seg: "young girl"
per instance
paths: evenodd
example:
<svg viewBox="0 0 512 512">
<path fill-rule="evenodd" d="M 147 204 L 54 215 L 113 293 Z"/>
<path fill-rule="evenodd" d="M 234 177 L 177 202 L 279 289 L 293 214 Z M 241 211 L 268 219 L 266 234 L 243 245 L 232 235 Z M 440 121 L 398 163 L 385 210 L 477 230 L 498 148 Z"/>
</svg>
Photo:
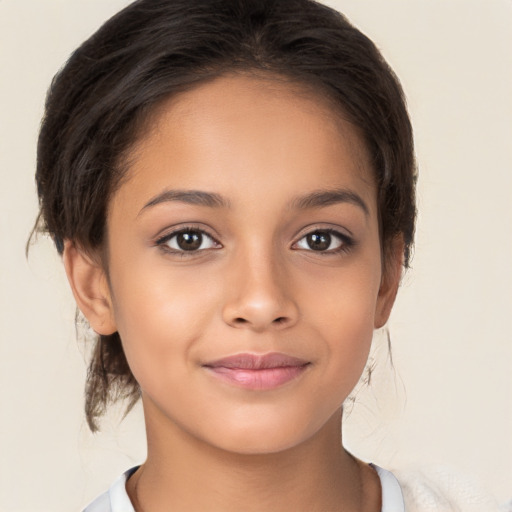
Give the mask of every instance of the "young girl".
<svg viewBox="0 0 512 512">
<path fill-rule="evenodd" d="M 86 417 L 93 432 L 108 404 L 125 398 L 128 409 L 141 397 L 146 421 L 148 456 L 143 465 L 128 470 L 110 489 L 86 508 L 87 512 L 234 510 L 399 512 L 406 508 L 398 479 L 384 469 L 361 462 L 344 449 L 341 441 L 342 405 L 364 371 L 374 329 L 384 326 L 389 316 L 404 268 L 409 262 L 415 222 L 415 170 L 411 129 L 400 84 L 371 41 L 333 10 L 309 0 L 138 0 L 109 21 L 74 53 L 52 84 L 39 139 L 37 181 L 41 207 L 40 224 L 54 239 L 80 310 L 98 335 L 86 383 Z"/>
</svg>

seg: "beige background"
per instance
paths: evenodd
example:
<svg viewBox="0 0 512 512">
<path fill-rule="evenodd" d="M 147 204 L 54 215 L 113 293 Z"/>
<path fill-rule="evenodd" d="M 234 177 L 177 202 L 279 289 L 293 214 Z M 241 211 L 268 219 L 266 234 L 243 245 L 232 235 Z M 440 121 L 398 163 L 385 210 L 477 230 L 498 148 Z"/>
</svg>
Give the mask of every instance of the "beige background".
<svg viewBox="0 0 512 512">
<path fill-rule="evenodd" d="M 512 339 L 510 321 L 512 314 L 512 0 L 332 0 L 327 3 L 340 9 L 377 43 L 402 80 L 408 98 L 415 131 L 420 172 L 419 193 L 420 213 L 413 269 L 406 276 L 390 325 L 396 374 L 386 366 L 386 353 L 380 354 L 379 375 L 371 389 L 361 392 L 346 427 L 346 444 L 362 457 L 390 468 L 448 465 L 482 484 L 502 502 L 512 498 Z M 127 468 L 143 459 L 145 448 L 140 408 L 119 425 L 116 413 L 105 420 L 104 433 L 94 436 L 87 432 L 82 413 L 82 395 L 85 367 L 73 327 L 74 307 L 59 260 L 49 242 L 42 238 L 32 249 L 28 262 L 24 257 L 24 244 L 38 210 L 33 179 L 36 137 L 46 89 L 52 77 L 69 53 L 110 15 L 128 2 L 121 0 L 0 0 L 0 337 L 0 511 L 77 511 Z M 385 344 L 385 336 L 376 336 L 377 354 Z"/>
</svg>

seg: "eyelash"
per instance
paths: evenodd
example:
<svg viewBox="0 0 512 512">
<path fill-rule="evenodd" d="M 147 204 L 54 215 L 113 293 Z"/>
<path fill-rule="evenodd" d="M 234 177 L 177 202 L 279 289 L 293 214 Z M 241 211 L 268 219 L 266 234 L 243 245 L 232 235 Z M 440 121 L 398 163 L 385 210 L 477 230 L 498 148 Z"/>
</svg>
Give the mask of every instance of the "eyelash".
<svg viewBox="0 0 512 512">
<path fill-rule="evenodd" d="M 202 229 L 195 227 L 184 227 L 162 236 L 155 241 L 155 245 L 159 247 L 167 253 L 178 254 L 183 257 L 192 256 L 207 250 L 222 248 L 222 245 L 211 235 Z M 336 255 L 341 253 L 348 252 L 357 244 L 351 237 L 332 228 L 318 228 L 307 232 L 292 245 L 292 249 L 297 250 L 304 250 L 308 252 L 316 253 L 322 256 Z M 188 234 L 197 234 L 204 238 L 208 239 L 217 247 L 209 247 L 205 249 L 199 249 L 190 250 L 174 248 L 169 246 L 170 241 L 181 234 Z M 320 250 L 317 251 L 311 248 L 308 249 L 296 247 L 301 241 L 314 234 L 326 234 L 339 240 L 340 246 L 334 249 Z M 205 241 L 201 239 L 201 245 Z"/>
<path fill-rule="evenodd" d="M 211 235 L 202 229 L 195 227 L 184 227 L 159 237 L 155 242 L 155 245 L 159 247 L 167 253 L 178 255 L 183 257 L 192 256 L 196 254 L 207 250 L 219 248 L 223 246 Z M 204 243 L 204 238 L 208 239 L 217 247 L 211 247 L 204 249 L 189 250 L 170 247 L 168 242 L 182 234 L 188 234 L 199 234 L 203 239 L 200 244 Z"/>
<path fill-rule="evenodd" d="M 304 234 L 298 241 L 293 244 L 295 246 L 300 242 L 308 237 L 308 236 L 321 233 L 322 234 L 327 234 L 338 239 L 340 243 L 340 246 L 334 249 L 322 250 L 315 251 L 313 248 L 303 249 L 309 252 L 315 253 L 321 256 L 337 255 L 343 253 L 348 253 L 356 244 L 355 240 L 349 236 L 334 229 L 330 228 L 316 228 Z M 299 248 L 295 250 L 302 250 Z"/>
</svg>

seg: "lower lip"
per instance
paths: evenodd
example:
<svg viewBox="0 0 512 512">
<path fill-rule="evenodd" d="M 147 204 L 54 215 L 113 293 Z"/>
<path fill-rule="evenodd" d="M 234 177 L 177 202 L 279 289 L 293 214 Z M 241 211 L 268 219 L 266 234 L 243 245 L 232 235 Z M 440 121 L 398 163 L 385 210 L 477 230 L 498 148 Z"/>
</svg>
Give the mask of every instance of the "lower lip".
<svg viewBox="0 0 512 512">
<path fill-rule="evenodd" d="M 308 365 L 295 366 L 260 369 L 226 368 L 227 367 L 207 367 L 210 372 L 220 379 L 224 381 L 246 389 L 255 390 L 269 390 L 277 388 L 299 377 L 306 369 Z"/>
</svg>

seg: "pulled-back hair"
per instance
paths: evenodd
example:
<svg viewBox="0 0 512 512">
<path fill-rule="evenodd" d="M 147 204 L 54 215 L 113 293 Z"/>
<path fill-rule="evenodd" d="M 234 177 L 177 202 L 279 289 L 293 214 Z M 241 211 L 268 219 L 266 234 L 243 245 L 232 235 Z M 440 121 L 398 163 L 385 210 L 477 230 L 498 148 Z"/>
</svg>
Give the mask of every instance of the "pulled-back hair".
<svg viewBox="0 0 512 512">
<path fill-rule="evenodd" d="M 71 240 L 88 251 L 102 248 L 105 240 L 107 210 L 110 197 L 119 185 L 126 170 L 123 159 L 135 142 L 141 127 L 161 101 L 172 95 L 229 72 L 255 72 L 282 77 L 312 87 L 339 107 L 341 113 L 361 131 L 371 158 L 378 191 L 378 214 L 384 258 L 394 239 L 400 235 L 405 242 L 404 265 L 408 266 L 413 239 L 415 218 L 415 167 L 411 126 L 399 82 L 372 42 L 337 12 L 311 0 L 138 0 L 113 17 L 75 51 L 51 84 L 39 138 L 36 180 L 40 204 L 38 228 L 50 234 L 59 252 L 63 252 L 64 240 Z M 89 366 L 86 388 L 86 415 L 89 426 L 94 431 L 108 404 L 120 398 L 128 400 L 128 409 L 137 401 L 140 391 L 127 363 L 118 333 L 97 337 Z"/>
</svg>

